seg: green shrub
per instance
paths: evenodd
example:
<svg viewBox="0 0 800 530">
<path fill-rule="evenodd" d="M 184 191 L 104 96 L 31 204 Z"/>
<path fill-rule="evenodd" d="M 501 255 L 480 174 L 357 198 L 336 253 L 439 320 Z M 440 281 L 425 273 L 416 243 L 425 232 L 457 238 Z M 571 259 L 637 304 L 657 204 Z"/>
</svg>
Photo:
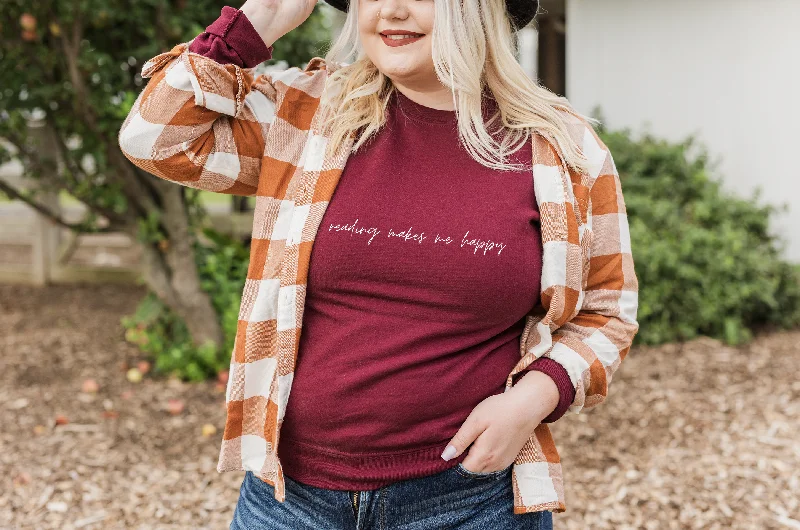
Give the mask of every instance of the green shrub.
<svg viewBox="0 0 800 530">
<path fill-rule="evenodd" d="M 760 204 L 758 191 L 750 198 L 740 198 L 723 190 L 720 182 L 711 176 L 707 151 L 692 137 L 675 144 L 646 135 L 634 142 L 629 130 L 611 132 L 600 126 L 597 131 L 612 153 L 623 185 L 629 220 L 635 266 L 640 285 L 639 332 L 637 342 L 652 344 L 684 340 L 703 335 L 719 338 L 732 345 L 748 341 L 755 329 L 764 326 L 790 327 L 800 324 L 800 274 L 797 267 L 781 259 L 781 242 L 769 233 L 769 222 L 777 208 Z"/>
<path fill-rule="evenodd" d="M 221 319 L 225 342 L 218 348 L 212 345 L 194 346 L 185 324 L 152 293 L 148 293 L 131 316 L 122 318 L 122 323 L 126 330 L 126 339 L 138 345 L 142 351 L 154 359 L 154 369 L 156 373 L 173 374 L 187 380 L 200 381 L 228 369 L 237 328 L 239 308 L 249 261 L 248 248 L 240 243 L 209 228 L 204 228 L 203 233 L 211 242 L 210 246 L 195 242 L 195 256 L 203 290 L 209 293 L 214 308 Z"/>
</svg>

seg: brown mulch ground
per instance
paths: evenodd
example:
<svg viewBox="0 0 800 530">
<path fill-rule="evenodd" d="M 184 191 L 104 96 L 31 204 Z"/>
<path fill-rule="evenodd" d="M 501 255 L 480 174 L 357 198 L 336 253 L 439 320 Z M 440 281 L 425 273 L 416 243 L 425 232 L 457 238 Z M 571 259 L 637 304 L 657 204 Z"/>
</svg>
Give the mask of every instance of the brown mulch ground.
<svg viewBox="0 0 800 530">
<path fill-rule="evenodd" d="M 147 378 L 137 385 L 127 381 L 122 364 L 139 361 L 138 350 L 124 342 L 119 318 L 131 313 L 145 290 L 117 285 L 33 287 L 0 285 L 0 528 L 40 529 L 105 528 L 167 529 L 228 528 L 243 474 L 216 472 L 215 468 L 224 417 L 224 393 L 212 382 L 195 385 Z M 566 473 L 567 512 L 554 516 L 557 529 L 670 529 L 675 528 L 800 529 L 800 379 L 800 331 L 762 336 L 739 350 L 703 338 L 685 345 L 634 349 L 617 374 L 608 400 L 596 409 L 564 418 L 552 427 Z M 171 415 L 166 406 L 169 398 L 181 399 L 187 406 L 180 415 Z M 100 383 L 97 395 L 81 392 L 82 382 L 89 377 Z M 209 422 L 220 430 L 205 438 L 200 429 Z M 54 425 L 59 413 L 69 420 L 65 425 Z"/>
</svg>

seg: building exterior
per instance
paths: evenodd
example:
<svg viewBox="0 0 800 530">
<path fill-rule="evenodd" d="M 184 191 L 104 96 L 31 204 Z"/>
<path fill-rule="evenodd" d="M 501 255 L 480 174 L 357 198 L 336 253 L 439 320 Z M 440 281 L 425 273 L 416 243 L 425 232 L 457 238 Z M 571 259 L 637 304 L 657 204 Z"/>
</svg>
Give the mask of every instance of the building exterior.
<svg viewBox="0 0 800 530">
<path fill-rule="evenodd" d="M 762 200 L 776 205 L 787 204 L 790 210 L 775 217 L 772 229 L 787 242 L 786 258 L 800 263 L 800 58 L 800 0 L 670 0 L 563 0 L 544 3 L 544 9 L 562 11 L 566 27 L 565 66 L 565 94 L 579 111 L 589 113 L 599 105 L 609 128 L 629 127 L 636 133 L 647 130 L 660 137 L 675 141 L 694 134 L 719 164 L 715 173 L 729 190 L 749 197 L 756 187 L 762 188 Z M 540 35 L 539 46 L 541 56 L 543 42 Z"/>
</svg>

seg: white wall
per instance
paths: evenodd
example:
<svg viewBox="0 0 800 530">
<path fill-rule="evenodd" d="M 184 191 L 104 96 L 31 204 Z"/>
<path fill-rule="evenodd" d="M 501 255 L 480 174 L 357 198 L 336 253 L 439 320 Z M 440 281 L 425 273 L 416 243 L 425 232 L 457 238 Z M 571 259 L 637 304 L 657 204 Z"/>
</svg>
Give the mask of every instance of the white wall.
<svg viewBox="0 0 800 530">
<path fill-rule="evenodd" d="M 800 0 L 595 0 L 567 0 L 567 97 L 579 111 L 587 113 L 600 103 L 609 127 L 629 126 L 637 133 L 647 129 L 670 140 L 679 140 L 694 132 L 709 149 L 711 156 L 721 158 L 717 174 L 723 176 L 728 189 L 748 196 L 757 185 L 763 187 L 763 199 L 776 204 L 789 203 L 790 211 L 775 218 L 774 229 L 788 241 L 787 258 L 800 262 Z"/>
<path fill-rule="evenodd" d="M 538 39 L 539 35 L 537 29 L 532 25 L 523 28 L 518 31 L 518 60 L 525 71 L 531 79 L 537 79 L 538 75 Z"/>
</svg>

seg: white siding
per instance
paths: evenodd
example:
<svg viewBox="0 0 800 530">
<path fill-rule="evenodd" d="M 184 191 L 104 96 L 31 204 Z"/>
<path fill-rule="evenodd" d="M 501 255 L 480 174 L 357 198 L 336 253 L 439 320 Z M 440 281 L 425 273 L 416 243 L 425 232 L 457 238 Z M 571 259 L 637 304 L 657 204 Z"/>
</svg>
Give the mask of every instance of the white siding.
<svg viewBox="0 0 800 530">
<path fill-rule="evenodd" d="M 787 258 L 800 263 L 800 131 L 800 0 L 670 0 L 567 0 L 567 96 L 580 112 L 588 112 L 599 103 L 611 128 L 629 126 L 637 133 L 647 128 L 658 135 L 675 141 L 695 132 L 713 156 L 722 159 L 717 173 L 724 177 L 727 188 L 747 196 L 757 186 L 763 187 L 763 199 L 776 204 L 789 203 L 790 211 L 775 218 L 774 229 L 788 241 Z"/>
</svg>

